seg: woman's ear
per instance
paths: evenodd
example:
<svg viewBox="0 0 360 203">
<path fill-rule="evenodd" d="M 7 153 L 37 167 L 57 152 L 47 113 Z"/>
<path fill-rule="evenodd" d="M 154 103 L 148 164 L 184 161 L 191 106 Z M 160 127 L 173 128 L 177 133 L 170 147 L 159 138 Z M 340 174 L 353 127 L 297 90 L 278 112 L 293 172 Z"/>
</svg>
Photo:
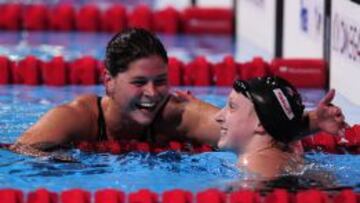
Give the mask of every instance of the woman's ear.
<svg viewBox="0 0 360 203">
<path fill-rule="evenodd" d="M 104 83 L 105 87 L 106 95 L 111 96 L 113 94 L 115 85 L 115 80 L 113 76 L 112 77 L 108 70 L 105 70 L 104 75 Z"/>
<path fill-rule="evenodd" d="M 266 130 L 265 129 L 261 123 L 259 121 L 255 128 L 255 132 L 260 135 L 264 135 L 267 134 Z"/>
</svg>

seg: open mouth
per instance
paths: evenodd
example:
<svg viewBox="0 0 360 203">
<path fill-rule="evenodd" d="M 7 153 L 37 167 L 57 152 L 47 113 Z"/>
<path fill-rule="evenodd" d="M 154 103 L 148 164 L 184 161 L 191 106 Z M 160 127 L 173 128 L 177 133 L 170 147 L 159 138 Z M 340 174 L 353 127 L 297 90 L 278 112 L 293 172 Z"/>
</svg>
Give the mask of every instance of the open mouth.
<svg viewBox="0 0 360 203">
<path fill-rule="evenodd" d="M 221 135 L 226 135 L 228 129 L 223 127 L 221 127 L 220 130 Z"/>
<path fill-rule="evenodd" d="M 141 103 L 137 103 L 136 106 L 139 109 L 144 111 L 151 112 L 155 110 L 157 106 L 157 103 L 155 102 L 139 102 Z"/>
</svg>

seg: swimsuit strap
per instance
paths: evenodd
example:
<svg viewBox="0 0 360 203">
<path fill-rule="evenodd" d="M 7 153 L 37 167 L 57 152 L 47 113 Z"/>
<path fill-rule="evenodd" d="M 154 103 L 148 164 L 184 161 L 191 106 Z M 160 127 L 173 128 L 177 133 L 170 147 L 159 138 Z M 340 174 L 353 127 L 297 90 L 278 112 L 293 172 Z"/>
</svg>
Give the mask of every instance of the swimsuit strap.
<svg viewBox="0 0 360 203">
<path fill-rule="evenodd" d="M 107 139 L 106 130 L 106 125 L 104 116 L 103 111 L 101 104 L 102 97 L 98 96 L 97 99 L 97 104 L 99 112 L 98 121 L 98 139 L 99 141 L 103 141 Z"/>
</svg>

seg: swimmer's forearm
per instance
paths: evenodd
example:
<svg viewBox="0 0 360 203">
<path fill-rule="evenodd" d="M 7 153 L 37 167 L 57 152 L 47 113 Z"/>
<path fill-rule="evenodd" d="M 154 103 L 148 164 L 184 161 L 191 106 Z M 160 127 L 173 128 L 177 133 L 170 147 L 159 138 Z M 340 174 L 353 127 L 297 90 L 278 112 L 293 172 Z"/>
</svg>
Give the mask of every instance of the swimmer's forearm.
<svg viewBox="0 0 360 203">
<path fill-rule="evenodd" d="M 47 156 L 49 155 L 49 152 L 46 152 L 38 149 L 30 145 L 24 144 L 17 142 L 16 143 L 10 146 L 9 149 L 10 150 L 17 153 L 24 154 L 24 155 L 36 157 Z"/>
<path fill-rule="evenodd" d="M 200 100 L 195 99 L 191 101 L 193 102 L 189 102 L 185 109 L 184 116 L 183 120 L 185 121 L 186 136 L 190 138 L 194 138 L 200 142 L 212 145 L 216 145 L 220 137 L 220 132 L 219 125 L 215 121 L 215 114 L 220 110 L 216 106 Z"/>
<path fill-rule="evenodd" d="M 7 147 L 9 150 L 14 152 L 17 153 L 23 154 L 27 156 L 36 157 L 47 157 L 55 161 L 66 162 L 77 162 L 73 157 L 69 156 L 66 154 L 57 153 L 44 151 L 41 150 L 32 145 L 28 145 L 17 142 L 17 143 L 11 145 Z"/>
<path fill-rule="evenodd" d="M 307 111 L 309 112 L 305 112 L 303 118 L 303 133 L 308 135 L 311 134 L 316 133 L 318 130 L 319 132 L 318 121 L 317 115 L 315 111 Z"/>
</svg>

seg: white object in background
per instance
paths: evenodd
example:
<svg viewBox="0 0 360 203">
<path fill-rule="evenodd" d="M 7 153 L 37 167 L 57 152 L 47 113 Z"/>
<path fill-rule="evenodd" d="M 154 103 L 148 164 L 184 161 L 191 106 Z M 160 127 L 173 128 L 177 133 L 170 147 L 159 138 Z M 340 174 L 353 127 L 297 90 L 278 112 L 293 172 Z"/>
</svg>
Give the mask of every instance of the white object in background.
<svg viewBox="0 0 360 203">
<path fill-rule="evenodd" d="M 292 0 L 290 1 L 285 1 L 284 4 L 283 50 L 283 58 L 289 57 L 316 58 L 323 58 L 323 54 L 324 30 L 324 8 L 325 0 Z"/>
<path fill-rule="evenodd" d="M 360 105 L 360 5 L 350 1 L 332 1 L 331 32 L 331 48 L 330 71 L 330 84 L 331 88 L 334 88 L 344 96 L 351 102 L 357 105 Z"/>
<path fill-rule="evenodd" d="M 178 10 L 182 10 L 186 8 L 191 6 L 191 0 L 155 0 L 154 5 L 154 9 L 157 10 L 163 9 L 168 7 L 172 7 Z"/>
<path fill-rule="evenodd" d="M 233 7 L 233 0 L 197 0 L 196 2 L 196 6 L 202 7 L 219 8 L 225 8 L 232 9 Z"/>
<path fill-rule="evenodd" d="M 276 21 L 276 0 L 237 0 L 236 19 L 236 31 L 237 47 L 241 47 L 241 41 L 245 41 L 251 44 L 255 47 L 258 47 L 271 56 L 272 58 L 275 54 L 275 43 Z"/>
</svg>

